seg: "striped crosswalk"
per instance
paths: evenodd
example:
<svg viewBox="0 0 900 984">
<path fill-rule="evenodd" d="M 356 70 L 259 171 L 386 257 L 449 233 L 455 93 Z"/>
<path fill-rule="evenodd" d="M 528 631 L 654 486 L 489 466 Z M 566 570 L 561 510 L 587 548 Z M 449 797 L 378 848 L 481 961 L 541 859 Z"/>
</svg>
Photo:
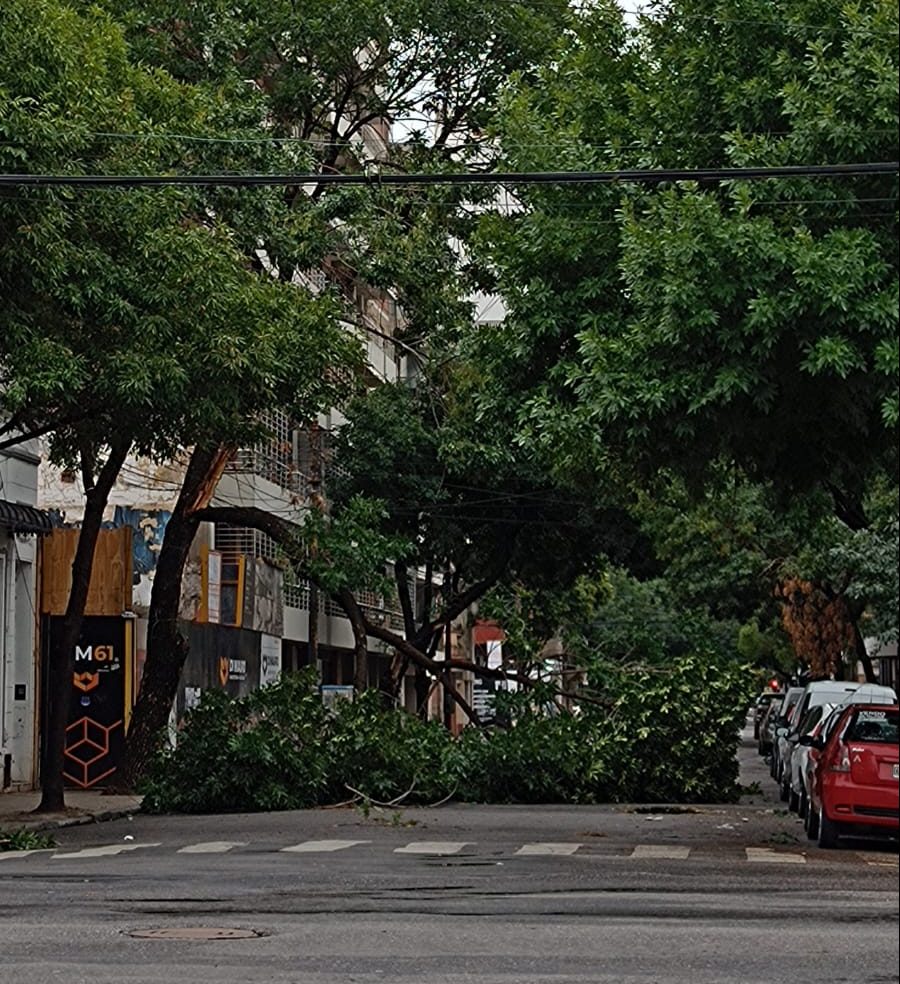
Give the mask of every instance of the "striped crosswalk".
<svg viewBox="0 0 900 984">
<path fill-rule="evenodd" d="M 546 842 L 542 843 L 533 843 L 525 844 L 514 853 L 519 856 L 539 855 L 564 856 L 574 854 L 582 845 L 578 843 L 567 843 Z"/>
<path fill-rule="evenodd" d="M 179 846 L 153 842 L 126 840 L 118 843 L 93 846 L 70 850 L 48 848 L 0 852 L 0 863 L 39 857 L 64 862 L 143 855 L 160 848 L 182 855 L 219 855 L 238 856 L 251 850 L 256 858 L 261 853 L 275 853 L 285 855 L 332 855 L 363 850 L 389 852 L 398 855 L 417 856 L 424 859 L 445 857 L 476 858 L 487 850 L 492 857 L 504 856 L 513 859 L 563 859 L 579 857 L 614 862 L 645 862 L 710 860 L 716 853 L 675 843 L 641 843 L 628 847 L 610 847 L 598 851 L 595 844 L 575 841 L 537 841 L 520 844 L 483 846 L 471 841 L 413 840 L 402 844 L 378 843 L 370 839 L 346 839 L 318 838 L 281 846 L 272 844 L 230 840 L 200 841 Z M 778 847 L 736 846 L 731 850 L 742 853 L 744 861 L 754 864 L 803 865 L 810 861 L 809 851 Z M 898 869 L 897 854 L 868 851 L 842 851 L 814 854 L 815 861 L 846 859 L 850 856 L 870 866 Z"/>
<path fill-rule="evenodd" d="M 179 849 L 177 853 L 192 854 L 207 854 L 226 853 L 234 848 L 247 846 L 247 842 L 217 841 L 210 842 L 202 842 L 186 846 Z"/>
<path fill-rule="evenodd" d="M 778 852 L 770 848 L 765 848 L 747 847 L 745 849 L 748 861 L 752 862 L 771 863 L 782 863 L 805 864 L 807 859 L 805 855 L 792 852 Z"/>
<path fill-rule="evenodd" d="M 632 852 L 631 857 L 645 859 L 687 860 L 692 850 L 688 847 L 673 845 L 637 845 Z"/>
<path fill-rule="evenodd" d="M 56 853 L 52 854 L 53 859 L 81 859 L 111 856 L 142 849 L 153 848 L 161 846 L 161 842 L 143 843 L 127 842 L 127 843 L 99 846 L 68 853 Z"/>
<path fill-rule="evenodd" d="M 367 840 L 311 840 L 279 849 L 283 852 L 292 853 L 319 853 L 324 852 L 329 853 L 347 849 L 355 846 L 371 843 Z"/>
<path fill-rule="evenodd" d="M 437 856 L 445 856 L 458 854 L 464 847 L 468 846 L 469 842 L 435 841 L 420 841 L 410 843 L 402 847 L 395 849 L 394 853 L 407 854 L 421 854 Z"/>
</svg>

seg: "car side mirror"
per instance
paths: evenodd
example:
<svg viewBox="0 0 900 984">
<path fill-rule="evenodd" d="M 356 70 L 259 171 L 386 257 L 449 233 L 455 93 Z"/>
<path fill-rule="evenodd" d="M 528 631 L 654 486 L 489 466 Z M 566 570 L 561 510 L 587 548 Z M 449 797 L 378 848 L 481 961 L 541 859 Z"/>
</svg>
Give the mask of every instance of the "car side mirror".
<svg viewBox="0 0 900 984">
<path fill-rule="evenodd" d="M 786 737 L 788 733 L 788 729 L 784 726 L 780 726 L 776 728 L 775 733 L 776 737 Z"/>
</svg>

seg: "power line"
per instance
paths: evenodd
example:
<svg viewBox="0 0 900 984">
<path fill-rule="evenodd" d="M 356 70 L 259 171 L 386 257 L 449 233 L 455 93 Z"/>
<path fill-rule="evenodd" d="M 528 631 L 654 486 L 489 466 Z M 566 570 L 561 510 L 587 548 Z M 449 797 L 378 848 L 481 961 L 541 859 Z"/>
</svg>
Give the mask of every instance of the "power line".
<svg viewBox="0 0 900 984">
<path fill-rule="evenodd" d="M 317 185 L 352 185 L 379 188 L 385 186 L 571 184 L 612 183 L 616 182 L 650 184 L 685 181 L 699 182 L 804 177 L 833 177 L 898 173 L 900 161 L 834 164 L 700 169 L 644 169 L 543 172 L 480 172 L 421 174 L 340 173 L 177 175 L 76 175 L 54 174 L 0 174 L 0 187 L 115 187 L 214 186 L 247 187 Z"/>
<path fill-rule="evenodd" d="M 130 141 L 174 141 L 231 146 L 249 146 L 279 144 L 290 145 L 294 144 L 303 145 L 313 150 L 325 148 L 352 148 L 364 143 L 363 137 L 350 140 L 332 141 L 310 136 L 257 135 L 250 137 L 217 136 L 209 134 L 193 134 L 174 132 L 91 131 L 72 127 L 40 130 L 43 137 L 58 136 Z M 662 138 L 687 137 L 721 137 L 734 135 L 745 137 L 764 136 L 768 137 L 789 136 L 796 132 L 788 129 L 745 130 L 738 126 L 733 129 L 708 131 L 682 130 L 664 131 L 648 138 L 651 142 Z M 832 132 L 839 134 L 897 134 L 897 127 L 868 127 L 846 123 L 832 125 Z M 587 140 L 579 137 L 568 146 L 575 147 L 591 147 L 604 148 L 614 144 L 621 147 L 643 147 L 646 141 L 636 140 L 622 142 L 611 139 L 605 141 Z M 503 147 L 556 149 L 559 144 L 542 141 L 504 140 Z M 483 149 L 487 140 L 455 144 L 450 150 Z M 22 146 L 24 141 L 0 140 L 0 146 Z"/>
</svg>

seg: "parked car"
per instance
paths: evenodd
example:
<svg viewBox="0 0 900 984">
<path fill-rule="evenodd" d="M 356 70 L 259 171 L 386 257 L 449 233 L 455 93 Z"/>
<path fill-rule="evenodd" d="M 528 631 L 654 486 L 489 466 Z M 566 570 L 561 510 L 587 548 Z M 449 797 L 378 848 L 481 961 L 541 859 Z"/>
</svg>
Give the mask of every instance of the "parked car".
<svg viewBox="0 0 900 984">
<path fill-rule="evenodd" d="M 810 733 L 809 725 L 811 717 L 817 709 L 812 707 L 806 714 L 807 726 L 800 725 L 797 736 L 789 735 L 788 740 L 793 742 L 790 761 L 791 765 L 790 778 L 786 793 L 782 781 L 782 799 L 787 799 L 790 809 L 796 811 L 801 818 L 806 818 L 809 798 L 809 778 L 814 765 L 809 756 L 816 757 L 818 753 L 810 747 L 799 743 L 800 735 Z M 819 723 L 814 725 L 812 731 L 813 736 L 825 737 L 830 727 L 828 719 L 830 714 L 839 716 L 841 710 L 849 704 L 897 704 L 897 695 L 892 687 L 866 683 L 848 692 L 840 704 L 821 705 L 829 711 L 818 715 Z"/>
<path fill-rule="evenodd" d="M 840 704 L 846 702 L 861 685 L 856 681 L 821 680 L 808 683 L 803 689 L 797 703 L 789 714 L 787 722 L 776 729 L 774 746 L 775 770 L 773 774 L 780 786 L 781 799 L 787 800 L 789 796 L 790 782 L 790 760 L 794 745 L 799 737 L 798 726 L 812 707 L 828 703 Z"/>
<path fill-rule="evenodd" d="M 821 748 L 825 743 L 834 728 L 840 721 L 845 705 L 837 705 L 832 710 L 815 728 L 812 737 L 819 740 L 807 746 L 804 742 L 798 742 L 799 747 L 807 749 L 807 754 L 802 761 L 802 787 L 798 809 L 798 815 L 804 822 L 804 829 L 808 830 L 809 818 L 809 792 L 813 779 L 814 772 L 821 754 Z"/>
<path fill-rule="evenodd" d="M 808 836 L 823 847 L 835 847 L 842 836 L 885 836 L 897 838 L 900 833 L 900 810 L 897 805 L 900 788 L 900 745 L 898 741 L 898 722 L 900 709 L 898 705 L 850 703 L 836 713 L 837 719 L 825 737 L 804 736 L 800 740 L 819 752 L 811 777 L 806 827 Z"/>
<path fill-rule="evenodd" d="M 774 736 L 774 732 L 779 714 L 781 705 L 781 699 L 773 701 L 763 713 L 760 725 L 760 734 L 757 744 L 757 748 L 760 755 L 766 757 L 770 755 Z"/>
<path fill-rule="evenodd" d="M 851 693 L 844 703 L 887 704 L 898 704 L 897 694 L 893 687 L 870 683 L 864 683 Z"/>
<path fill-rule="evenodd" d="M 818 705 L 809 709 L 797 728 L 787 737 L 792 745 L 790 757 L 790 766 L 786 773 L 787 782 L 781 784 L 781 800 L 787 800 L 789 809 L 804 817 L 809 794 L 806 789 L 807 775 L 807 761 L 812 747 L 799 741 L 802 736 L 816 736 L 820 734 L 825 723 L 837 705 L 831 703 Z"/>
<path fill-rule="evenodd" d="M 771 730 L 770 773 L 776 780 L 780 781 L 780 760 L 777 747 L 779 730 L 786 734 L 792 720 L 794 711 L 804 691 L 802 686 L 789 687 L 784 696 L 775 719 L 770 719 L 769 726 Z"/>
<path fill-rule="evenodd" d="M 761 729 L 763 721 L 767 712 L 773 703 L 780 703 L 784 695 L 782 691 L 764 691 L 756 700 L 753 711 L 753 724 L 754 732 L 753 737 L 758 743 L 761 737 Z"/>
</svg>

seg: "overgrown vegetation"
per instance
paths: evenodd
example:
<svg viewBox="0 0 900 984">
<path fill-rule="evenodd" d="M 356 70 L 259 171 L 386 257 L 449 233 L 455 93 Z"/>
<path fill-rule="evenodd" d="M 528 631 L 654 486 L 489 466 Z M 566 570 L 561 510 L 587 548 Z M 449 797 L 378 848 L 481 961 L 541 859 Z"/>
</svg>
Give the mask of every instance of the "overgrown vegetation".
<svg viewBox="0 0 900 984">
<path fill-rule="evenodd" d="M 188 716 L 176 746 L 158 755 L 144 789 L 144 809 L 153 812 L 207 812 L 291 809 L 354 801 L 407 805 L 432 803 L 445 799 L 496 803 L 695 802 L 730 801 L 738 796 L 735 740 L 754 684 L 753 674 L 745 667 L 709 655 L 680 656 L 667 667 L 627 673 L 610 665 L 606 682 L 610 700 L 605 704 L 583 705 L 577 713 L 560 712 L 542 689 L 501 696 L 499 709 L 506 726 L 485 731 L 469 729 L 455 739 L 436 722 L 424 722 L 402 711 L 383 708 L 374 690 L 330 710 L 323 708 L 312 673 L 297 673 L 239 700 L 211 691 Z"/>
<path fill-rule="evenodd" d="M 0 828 L 0 852 L 50 849 L 56 846 L 56 841 L 51 835 L 38 831 L 22 828 L 15 830 L 7 830 Z"/>
</svg>

